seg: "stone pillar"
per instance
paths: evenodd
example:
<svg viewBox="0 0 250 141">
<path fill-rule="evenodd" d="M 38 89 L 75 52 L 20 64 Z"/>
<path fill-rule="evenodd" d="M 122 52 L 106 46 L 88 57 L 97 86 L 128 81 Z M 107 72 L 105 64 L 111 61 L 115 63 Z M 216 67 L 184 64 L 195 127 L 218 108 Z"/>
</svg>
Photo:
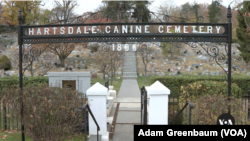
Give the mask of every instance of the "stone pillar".
<svg viewBox="0 0 250 141">
<path fill-rule="evenodd" d="M 102 135 L 101 141 L 108 141 L 109 139 L 109 134 L 107 130 L 107 111 L 106 107 L 107 99 L 108 89 L 99 83 L 98 82 L 95 84 L 87 90 L 88 102 L 90 108 L 100 128 L 99 135 Z M 97 127 L 95 123 L 90 114 L 89 115 L 89 135 L 97 135 Z"/>
<path fill-rule="evenodd" d="M 154 125 L 152 124 L 159 125 L 168 125 L 168 97 L 170 93 L 170 90 L 161 83 L 158 81 L 157 81 L 149 87 L 147 88 L 147 92 L 149 96 L 149 113 L 148 125 Z"/>
</svg>

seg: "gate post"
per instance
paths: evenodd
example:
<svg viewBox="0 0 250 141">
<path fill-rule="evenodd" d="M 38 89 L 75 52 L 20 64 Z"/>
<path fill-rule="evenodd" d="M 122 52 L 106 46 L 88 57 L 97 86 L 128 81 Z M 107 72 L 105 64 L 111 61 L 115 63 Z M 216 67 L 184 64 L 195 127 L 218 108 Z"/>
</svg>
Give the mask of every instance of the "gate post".
<svg viewBox="0 0 250 141">
<path fill-rule="evenodd" d="M 93 85 L 93 86 L 89 88 L 86 92 L 88 99 L 88 103 L 91 110 L 100 128 L 99 135 L 101 135 L 101 141 L 108 141 L 109 139 L 109 133 L 107 130 L 107 110 L 106 105 L 107 99 L 108 89 L 99 83 L 98 82 Z M 89 135 L 97 135 L 97 127 L 89 112 Z"/>
<path fill-rule="evenodd" d="M 232 26 L 231 19 L 232 15 L 231 12 L 231 8 L 229 4 L 227 16 L 228 22 L 228 100 L 230 103 L 231 89 L 231 50 L 232 34 Z M 228 113 L 230 114 L 230 107 L 229 105 Z"/>
<path fill-rule="evenodd" d="M 148 112 L 149 118 L 148 125 L 154 125 L 152 124 L 163 125 L 168 125 L 168 97 L 170 93 L 170 90 L 161 83 L 158 81 L 157 81 L 149 87 L 148 86 L 147 90 L 149 97 L 149 114 Z"/>
</svg>

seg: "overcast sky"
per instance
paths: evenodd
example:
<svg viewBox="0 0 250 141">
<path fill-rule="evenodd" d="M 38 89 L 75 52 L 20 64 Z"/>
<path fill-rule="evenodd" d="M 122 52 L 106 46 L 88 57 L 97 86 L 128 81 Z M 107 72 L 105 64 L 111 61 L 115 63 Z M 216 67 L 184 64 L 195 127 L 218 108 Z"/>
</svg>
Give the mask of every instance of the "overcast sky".
<svg viewBox="0 0 250 141">
<path fill-rule="evenodd" d="M 78 6 L 75 11 L 78 14 L 83 14 L 85 12 L 90 11 L 94 11 L 98 6 L 102 4 L 102 0 L 77 0 Z M 150 9 L 150 11 L 156 12 L 156 8 L 160 6 L 162 3 L 172 1 L 170 0 L 152 0 L 155 1 L 151 4 Z M 45 4 L 44 8 L 52 9 L 54 4 L 54 1 L 52 0 L 42 0 Z M 179 6 L 187 2 L 192 3 L 194 3 L 194 0 L 174 0 L 174 3 Z M 211 4 L 212 0 L 196 0 L 197 3 L 206 3 Z M 222 3 L 225 7 L 229 7 L 227 6 L 234 0 L 223 0 L 223 3 Z"/>
</svg>

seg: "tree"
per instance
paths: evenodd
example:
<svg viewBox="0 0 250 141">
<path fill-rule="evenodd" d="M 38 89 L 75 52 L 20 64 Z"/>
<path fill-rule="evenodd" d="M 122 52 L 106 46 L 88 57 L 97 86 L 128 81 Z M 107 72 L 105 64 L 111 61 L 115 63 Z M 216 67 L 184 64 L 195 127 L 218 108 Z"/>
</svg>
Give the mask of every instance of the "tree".
<svg viewBox="0 0 250 141">
<path fill-rule="evenodd" d="M 187 19 L 188 19 L 191 13 L 191 4 L 190 6 L 189 2 L 186 2 L 183 6 L 182 4 L 180 15 L 181 13 L 181 16 Z"/>
<path fill-rule="evenodd" d="M 66 58 L 70 55 L 75 48 L 76 44 L 74 43 L 55 43 L 57 44 L 52 44 L 48 45 L 48 49 L 54 54 L 57 55 L 61 63 L 62 68 L 63 67 L 65 63 L 64 62 Z"/>
<path fill-rule="evenodd" d="M 151 19 L 150 13 L 150 9 L 149 11 L 148 6 L 152 4 L 152 2 L 148 1 L 136 1 L 134 2 L 135 6 L 133 9 L 134 11 L 132 16 L 133 18 L 137 18 L 136 22 L 149 22 L 149 19 Z"/>
<path fill-rule="evenodd" d="M 238 24 L 238 28 L 236 30 L 236 35 L 238 39 L 238 44 L 239 42 L 240 47 L 236 47 L 241 51 L 240 55 L 247 64 L 250 60 L 250 56 L 249 35 L 250 37 L 249 18 L 250 20 L 248 12 L 250 8 L 250 2 L 248 2 L 244 1 L 244 3 L 243 8 L 239 10 L 239 14 L 237 16 Z"/>
<path fill-rule="evenodd" d="M 11 26 L 19 25 L 18 24 L 18 12 L 20 7 L 22 11 L 22 23 L 28 25 L 34 25 L 39 18 L 40 12 L 41 1 L 7 1 L 5 0 L 4 2 L 5 4 L 3 8 L 2 19 L 1 17 L 1 22 L 6 23 L 7 23 Z"/>
<path fill-rule="evenodd" d="M 167 56 L 169 53 L 171 56 L 171 58 L 175 57 L 173 56 L 177 54 L 179 55 L 181 51 L 180 49 L 182 46 L 182 44 L 178 42 L 163 42 L 162 44 L 162 48 L 163 54 Z"/>
<path fill-rule="evenodd" d="M 123 63 L 124 51 L 114 51 L 110 50 L 106 52 L 101 50 L 98 50 L 98 51 L 94 53 L 94 62 L 96 63 L 103 75 L 103 79 L 106 80 L 105 75 L 109 76 L 111 79 L 111 86 L 115 78 L 115 74 L 117 70 Z"/>
<path fill-rule="evenodd" d="M 153 55 L 156 50 L 156 49 L 152 47 L 148 47 L 147 44 L 143 43 L 142 43 L 139 48 L 138 47 L 137 53 L 139 53 L 139 55 L 142 59 L 142 61 L 144 65 L 144 71 L 145 81 L 147 81 L 147 66 L 148 64 L 152 59 L 151 53 Z"/>
<path fill-rule="evenodd" d="M 41 75 L 41 76 L 45 75 L 48 71 L 52 69 L 52 63 L 51 65 L 52 58 L 51 54 L 47 51 L 46 50 L 46 46 L 42 45 L 28 45 L 30 46 L 25 45 L 23 48 L 22 52 L 23 56 L 22 55 L 23 61 L 22 67 L 23 65 L 22 74 L 26 73 L 24 72 L 28 70 L 33 78 L 35 72 L 42 67 L 45 67 L 44 71 Z M 16 67 L 19 68 L 19 54 L 18 49 L 15 50 L 11 52 L 14 54 L 12 58 L 11 58 L 13 63 L 16 64 Z"/>
<path fill-rule="evenodd" d="M 162 19 L 164 15 L 174 16 L 176 17 L 180 12 L 180 7 L 175 5 L 174 2 L 175 1 L 170 0 L 172 1 L 165 2 L 160 5 L 157 9 L 158 17 Z M 171 20 L 170 18 L 168 22 L 172 22 L 172 18 Z"/>
<path fill-rule="evenodd" d="M 193 10 L 195 14 L 196 19 L 196 23 L 198 23 L 198 14 L 199 6 L 196 2 L 191 8 L 191 10 Z"/>
<path fill-rule="evenodd" d="M 211 1 L 213 2 L 209 5 L 208 9 L 209 9 L 208 15 L 210 24 L 211 23 L 218 23 L 220 20 L 221 15 L 222 17 L 221 9 L 222 3 L 221 5 L 222 1 L 223 0 L 214 0 L 216 1 Z"/>
<path fill-rule="evenodd" d="M 107 14 L 107 18 L 108 18 L 114 21 L 120 21 L 122 20 L 124 22 L 128 22 L 128 21 L 131 17 L 131 15 L 130 14 L 126 14 L 127 12 L 131 12 L 131 9 L 133 9 L 134 2 L 132 1 L 103 1 L 104 8 L 102 8 L 103 10 L 103 14 Z"/>
<path fill-rule="evenodd" d="M 55 6 L 53 10 L 52 10 L 54 14 L 54 18 L 59 22 L 64 24 L 68 23 L 72 23 L 74 21 L 76 17 L 73 12 L 77 6 L 77 1 L 75 0 L 60 0 L 63 2 L 61 2 L 58 0 L 56 1 L 55 2 Z"/>
</svg>

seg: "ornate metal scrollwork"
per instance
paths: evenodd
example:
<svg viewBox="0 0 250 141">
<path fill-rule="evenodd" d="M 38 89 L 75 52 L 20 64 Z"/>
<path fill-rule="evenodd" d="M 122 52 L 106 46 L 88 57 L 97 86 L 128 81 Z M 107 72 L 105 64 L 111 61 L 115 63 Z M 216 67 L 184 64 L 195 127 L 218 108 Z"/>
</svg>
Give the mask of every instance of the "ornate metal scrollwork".
<svg viewBox="0 0 250 141">
<path fill-rule="evenodd" d="M 110 50 L 111 46 L 109 43 L 102 43 L 102 47 L 103 51 L 107 52 L 108 51 Z"/>
<path fill-rule="evenodd" d="M 188 44 L 188 45 L 193 48 L 197 48 L 199 44 L 202 48 L 210 57 L 209 61 L 211 62 L 214 61 L 223 69 L 225 73 L 229 73 L 220 65 L 226 62 L 228 58 L 228 56 L 224 54 L 221 54 L 220 51 L 219 47 L 217 46 L 205 43 L 192 43 Z"/>
</svg>

